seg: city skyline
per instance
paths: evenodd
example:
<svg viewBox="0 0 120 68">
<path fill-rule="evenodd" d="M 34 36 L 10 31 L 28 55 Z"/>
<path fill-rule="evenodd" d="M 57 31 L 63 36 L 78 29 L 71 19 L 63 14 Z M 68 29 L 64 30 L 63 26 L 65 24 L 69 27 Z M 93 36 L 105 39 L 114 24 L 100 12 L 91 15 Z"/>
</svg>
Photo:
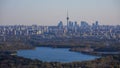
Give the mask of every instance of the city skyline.
<svg viewBox="0 0 120 68">
<path fill-rule="evenodd" d="M 62 21 L 66 26 L 67 22 L 66 18 L 67 16 L 67 9 L 68 11 L 69 21 L 73 21 L 74 23 L 76 20 L 79 25 L 81 21 L 85 21 L 92 25 L 92 23 L 95 23 L 95 21 L 99 21 L 101 25 L 120 25 L 120 13 L 119 15 L 120 10 L 119 6 L 120 2 L 119 0 L 93 0 L 89 1 L 85 0 L 75 0 L 77 1 L 69 0 L 59 0 L 61 1 L 55 0 L 34 0 L 36 1 L 30 0 L 1 0 L 0 3 L 1 4 L 0 7 L 0 25 L 30 25 L 34 24 L 41 25 L 57 25 L 59 21 Z"/>
</svg>

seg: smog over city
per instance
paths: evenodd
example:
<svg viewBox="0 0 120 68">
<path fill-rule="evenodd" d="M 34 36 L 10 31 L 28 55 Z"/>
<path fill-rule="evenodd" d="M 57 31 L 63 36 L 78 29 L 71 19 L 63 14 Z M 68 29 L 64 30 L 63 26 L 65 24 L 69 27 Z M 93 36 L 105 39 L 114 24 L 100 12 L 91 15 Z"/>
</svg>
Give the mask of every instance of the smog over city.
<svg viewBox="0 0 120 68">
<path fill-rule="evenodd" d="M 120 0 L 0 0 L 0 68 L 120 68 Z"/>
<path fill-rule="evenodd" d="M 57 25 L 58 22 L 61 21 L 66 25 L 66 14 L 68 10 L 69 16 L 71 21 L 78 21 L 76 22 L 80 23 L 80 21 L 86 21 L 90 24 L 97 20 L 98 21 L 103 25 L 119 25 L 120 19 L 120 13 L 119 15 L 120 9 L 120 1 L 118 0 L 88 0 L 90 1 L 84 0 L 51 0 L 18 0 L 0 0 L 0 24 L 10 25 L 28 25 L 32 24 L 43 25 Z"/>
</svg>

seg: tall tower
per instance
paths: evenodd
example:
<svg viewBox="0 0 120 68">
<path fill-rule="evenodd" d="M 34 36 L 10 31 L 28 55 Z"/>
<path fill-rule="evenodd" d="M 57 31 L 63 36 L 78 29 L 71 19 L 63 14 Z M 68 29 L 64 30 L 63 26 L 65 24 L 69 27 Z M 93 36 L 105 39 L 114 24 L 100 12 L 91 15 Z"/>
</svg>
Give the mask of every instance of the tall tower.
<svg viewBox="0 0 120 68">
<path fill-rule="evenodd" d="M 68 10 L 67 13 L 67 19 L 66 17 L 67 21 L 67 26 L 68 28 L 69 19 L 68 14 Z"/>
</svg>

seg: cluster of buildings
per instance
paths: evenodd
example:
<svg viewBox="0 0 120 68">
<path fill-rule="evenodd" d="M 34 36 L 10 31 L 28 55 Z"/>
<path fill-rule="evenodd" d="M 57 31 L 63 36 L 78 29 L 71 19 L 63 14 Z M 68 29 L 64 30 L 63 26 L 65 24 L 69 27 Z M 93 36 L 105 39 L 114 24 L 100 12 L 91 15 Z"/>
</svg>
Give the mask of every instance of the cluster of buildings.
<svg viewBox="0 0 120 68">
<path fill-rule="evenodd" d="M 33 25 L 29 26 L 23 25 L 12 25 L 2 26 L 1 24 L 0 29 L 0 34 L 1 38 L 3 36 L 12 36 L 10 35 L 19 36 L 34 36 L 32 35 L 40 36 L 40 38 L 80 38 L 78 37 L 87 38 L 92 38 L 107 39 L 120 39 L 120 25 L 113 26 L 111 25 L 99 25 L 99 22 L 97 21 L 91 25 L 90 25 L 85 21 L 81 21 L 79 25 L 75 20 L 75 22 L 69 21 L 69 17 L 67 15 L 67 25 L 63 25 L 63 23 L 64 22 L 60 21 L 57 26 L 43 26 Z"/>
<path fill-rule="evenodd" d="M 120 25 L 113 26 L 107 25 L 99 25 L 97 20 L 94 24 L 93 22 L 93 25 L 89 25 L 87 22 L 83 21 L 81 21 L 81 25 L 78 25 L 77 22 L 73 22 L 69 21 L 66 26 L 64 26 L 62 21 L 60 21 L 57 26 L 39 26 L 35 25 L 27 26 L 23 25 L 5 26 L 0 26 L 0 36 L 9 36 L 14 35 L 18 36 L 23 35 L 21 36 L 25 35 L 23 36 L 34 35 L 40 35 L 44 38 L 60 37 L 64 37 L 68 38 L 73 37 L 92 37 L 107 38 L 113 38 L 117 39 L 115 38 L 120 38 Z"/>
</svg>

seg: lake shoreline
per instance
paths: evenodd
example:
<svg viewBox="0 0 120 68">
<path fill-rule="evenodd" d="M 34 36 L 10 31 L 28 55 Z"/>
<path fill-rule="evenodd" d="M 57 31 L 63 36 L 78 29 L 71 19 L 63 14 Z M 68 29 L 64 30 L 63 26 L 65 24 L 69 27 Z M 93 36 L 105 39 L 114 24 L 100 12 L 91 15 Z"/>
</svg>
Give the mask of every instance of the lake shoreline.
<svg viewBox="0 0 120 68">
<path fill-rule="evenodd" d="M 66 63 L 56 62 L 44 62 L 40 60 L 34 59 L 35 60 L 31 59 L 22 57 L 15 55 L 8 54 L 2 53 L 4 54 L 0 53 L 0 59 L 1 57 L 0 62 L 0 64 L 1 68 L 19 68 L 17 67 L 23 68 L 36 67 L 40 68 L 38 67 L 43 68 L 79 68 L 77 67 L 84 68 L 94 68 L 92 67 L 97 68 L 107 68 L 105 67 L 109 68 L 116 67 L 114 68 L 119 68 L 120 66 L 120 55 L 112 55 L 106 56 L 99 58 L 94 59 L 94 60 L 83 61 L 79 62 L 81 61 L 78 62 L 78 61 Z M 26 50 L 31 50 L 29 49 L 28 49 Z M 13 51 L 12 53 L 14 53 Z"/>
<path fill-rule="evenodd" d="M 89 60 L 93 60 L 99 57 L 97 56 L 89 55 L 81 53 L 75 52 L 68 50 L 71 48 L 59 48 L 45 47 L 37 47 L 33 50 L 22 50 L 16 51 L 19 53 L 16 55 L 21 56 L 26 57 L 26 58 L 39 59 L 43 61 L 52 62 L 50 61 L 55 62 L 53 61 L 58 62 L 67 62 L 80 61 L 80 62 L 83 61 Z"/>
<path fill-rule="evenodd" d="M 98 56 L 104 56 L 115 55 L 119 55 L 120 53 L 120 51 L 96 51 L 99 49 L 94 50 L 96 49 L 90 48 L 71 48 L 70 51 L 79 52 L 85 54 L 93 55 Z M 107 49 L 107 48 L 106 47 L 106 49 Z"/>
<path fill-rule="evenodd" d="M 41 45 L 36 47 L 46 47 L 57 48 L 70 48 L 69 51 L 78 52 L 89 55 L 99 56 L 103 56 L 114 55 L 119 55 L 120 53 L 120 51 L 117 51 L 115 52 L 111 50 L 111 52 L 107 51 L 105 51 L 109 53 L 102 52 L 101 50 L 101 52 L 99 51 L 91 51 L 93 49 L 94 50 L 94 48 L 88 48 L 88 51 L 86 51 L 86 46 L 76 46 L 78 47 L 66 46 L 64 47 L 64 45 L 60 46 L 59 44 L 59 46 L 55 45 L 56 46 L 48 45 Z M 82 49 L 77 50 L 74 48 L 84 48 L 81 50 Z M 98 50 L 97 48 L 96 50 Z M 90 49 L 90 50 L 89 51 L 89 49 Z"/>
<path fill-rule="evenodd" d="M 14 55 L 2 54 L 0 52 L 0 64 L 1 68 L 19 68 L 17 67 L 22 68 L 28 68 L 32 67 L 43 68 L 113 68 L 111 67 L 119 68 L 120 66 L 120 57 L 119 59 L 120 55 L 114 56 L 108 56 L 100 58 L 93 60 L 88 61 L 76 62 L 67 63 L 53 62 L 44 62 L 40 60 L 35 59 L 33 60 L 28 58 L 24 58 L 19 56 Z"/>
</svg>

